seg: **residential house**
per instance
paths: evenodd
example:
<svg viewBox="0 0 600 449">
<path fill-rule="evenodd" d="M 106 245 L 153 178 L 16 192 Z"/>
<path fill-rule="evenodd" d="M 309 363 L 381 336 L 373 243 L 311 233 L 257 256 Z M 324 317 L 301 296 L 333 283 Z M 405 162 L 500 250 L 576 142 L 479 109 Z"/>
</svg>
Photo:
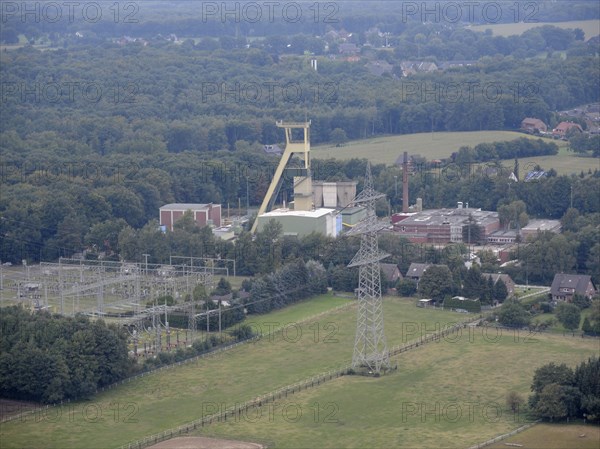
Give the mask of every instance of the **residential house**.
<svg viewBox="0 0 600 449">
<path fill-rule="evenodd" d="M 550 293 L 554 302 L 561 301 L 572 302 L 573 297 L 576 293 L 587 297 L 592 298 L 595 294 L 597 292 L 589 275 L 563 274 L 555 274 Z"/>
<path fill-rule="evenodd" d="M 528 182 L 538 180 L 548 176 L 548 173 L 542 170 L 536 170 L 528 172 L 525 176 L 524 181 L 524 182 Z"/>
<path fill-rule="evenodd" d="M 554 128 L 552 132 L 553 136 L 558 137 L 565 137 L 570 130 L 574 129 L 580 132 L 583 132 L 583 130 L 579 124 L 572 122 L 562 122 L 558 124 L 556 128 Z"/>
<path fill-rule="evenodd" d="M 420 72 L 429 73 L 434 72 L 438 70 L 438 66 L 433 62 L 419 61 L 402 61 L 400 64 L 400 68 L 404 77 Z"/>
<path fill-rule="evenodd" d="M 338 45 L 338 50 L 339 48 L 339 53 L 344 56 L 354 56 L 359 54 L 360 50 L 355 43 L 343 43 Z"/>
<path fill-rule="evenodd" d="M 402 279 L 402 275 L 397 265 L 389 263 L 380 263 L 380 269 L 382 273 L 385 280 L 389 286 L 395 286 L 398 281 Z"/>
<path fill-rule="evenodd" d="M 499 281 L 497 280 L 502 280 L 506 286 L 508 293 L 508 297 L 513 296 L 515 291 L 515 284 L 511 277 L 507 274 L 493 273 L 483 273 L 482 275 L 487 278 L 491 277 L 494 285 Z"/>
<path fill-rule="evenodd" d="M 393 66 L 384 60 L 378 60 L 376 61 L 371 61 L 365 65 L 365 66 L 370 73 L 376 76 L 381 76 L 386 73 L 393 74 Z"/>
<path fill-rule="evenodd" d="M 432 264 L 422 263 L 411 263 L 405 277 L 414 281 L 418 284 L 419 280 L 420 280 L 424 273 Z"/>
<path fill-rule="evenodd" d="M 477 64 L 478 61 L 474 60 L 455 60 L 457 61 L 452 61 L 440 62 L 439 65 L 439 69 L 441 70 L 445 70 L 453 68 L 462 67 L 468 67 Z"/>
<path fill-rule="evenodd" d="M 530 133 L 534 133 L 547 132 L 547 126 L 542 120 L 535 118 L 525 118 L 521 123 L 521 129 L 525 131 Z"/>
</svg>

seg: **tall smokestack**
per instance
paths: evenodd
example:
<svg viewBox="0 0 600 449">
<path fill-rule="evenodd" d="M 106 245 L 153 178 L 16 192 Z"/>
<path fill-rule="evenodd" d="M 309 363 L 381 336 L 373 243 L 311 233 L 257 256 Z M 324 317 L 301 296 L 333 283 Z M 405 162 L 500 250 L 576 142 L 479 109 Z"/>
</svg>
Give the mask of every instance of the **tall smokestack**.
<svg viewBox="0 0 600 449">
<path fill-rule="evenodd" d="M 403 159 L 403 198 L 402 211 L 406 213 L 409 209 L 409 203 L 408 170 L 408 156 L 407 152 L 404 152 Z"/>
</svg>

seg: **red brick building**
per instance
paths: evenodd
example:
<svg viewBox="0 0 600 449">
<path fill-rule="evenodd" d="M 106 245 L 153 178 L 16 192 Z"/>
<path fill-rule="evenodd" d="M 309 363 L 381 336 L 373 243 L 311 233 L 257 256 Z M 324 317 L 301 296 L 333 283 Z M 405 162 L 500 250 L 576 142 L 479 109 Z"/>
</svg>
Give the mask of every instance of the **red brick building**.
<svg viewBox="0 0 600 449">
<path fill-rule="evenodd" d="M 486 242 L 488 237 L 500 228 L 500 223 L 497 212 L 465 207 L 461 201 L 456 209 L 431 209 L 412 214 L 406 214 L 405 218 L 392 224 L 394 231 L 405 237 L 414 243 L 438 243 L 442 244 L 454 242 L 465 242 L 464 231 L 469 224 L 478 226 L 481 230 L 480 241 Z"/>
<path fill-rule="evenodd" d="M 194 221 L 200 226 L 205 226 L 210 224 L 216 227 L 221 227 L 221 204 L 204 204 L 173 203 L 165 205 L 160 208 L 160 225 L 164 226 L 172 232 L 174 223 L 183 216 L 185 212 L 189 210 L 193 215 Z"/>
</svg>

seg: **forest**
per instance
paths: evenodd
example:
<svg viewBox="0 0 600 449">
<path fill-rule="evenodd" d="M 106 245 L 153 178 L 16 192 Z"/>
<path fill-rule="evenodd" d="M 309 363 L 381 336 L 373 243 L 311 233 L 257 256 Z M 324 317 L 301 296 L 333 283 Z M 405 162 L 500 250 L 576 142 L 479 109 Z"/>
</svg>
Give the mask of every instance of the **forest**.
<svg viewBox="0 0 600 449">
<path fill-rule="evenodd" d="M 55 403 L 68 399 L 88 398 L 94 395 L 99 388 L 107 386 L 129 375 L 133 368 L 133 361 L 128 357 L 126 344 L 127 340 L 125 331 L 115 325 L 107 325 L 101 320 L 92 321 L 86 316 L 66 317 L 53 316 L 46 312 L 33 314 L 21 307 L 4 307 L 0 316 L 0 393 L 1 397 Z"/>
<path fill-rule="evenodd" d="M 600 14 L 594 1 L 519 2 L 503 0 L 495 2 L 492 8 L 476 3 L 440 1 L 433 7 L 425 8 L 421 2 L 372 1 L 367 4 L 349 1 L 333 2 L 295 2 L 296 8 L 285 8 L 286 4 L 259 2 L 245 9 L 242 2 L 203 2 L 191 5 L 185 2 L 154 1 L 108 2 L 102 0 L 94 3 L 99 7 L 88 7 L 84 4 L 43 9 L 39 3 L 37 12 L 31 1 L 28 11 L 33 11 L 38 21 L 26 20 L 24 1 L 2 8 L 3 26 L 0 35 L 0 42 L 14 43 L 20 33 L 35 38 L 46 33 L 54 38 L 80 31 L 92 41 L 123 35 L 150 37 L 174 33 L 187 37 L 205 36 L 230 38 L 237 35 L 248 37 L 279 36 L 299 34 L 322 35 L 331 28 L 344 29 L 356 33 L 356 43 L 368 38 L 367 30 L 378 27 L 397 36 L 424 23 L 443 23 L 447 25 L 550 22 L 597 19 Z M 458 8 L 446 7 L 448 3 L 458 4 Z"/>
<path fill-rule="evenodd" d="M 563 119 L 557 111 L 598 100 L 598 49 L 583 42 L 581 31 L 544 26 L 507 39 L 475 31 L 459 23 L 424 23 L 412 17 L 402 20 L 402 10 L 385 3 L 387 14 L 380 14 L 381 5 L 365 8 L 358 3 L 340 3 L 339 23 L 313 23 L 298 32 L 286 20 L 254 26 L 254 37 L 244 23 L 210 20 L 195 28 L 202 11 L 193 11 L 190 17 L 169 14 L 170 20 L 158 20 L 166 4 L 152 1 L 153 8 L 140 3 L 140 19 L 137 23 L 73 21 L 32 25 L 11 15 L 2 29 L 4 43 L 26 36 L 29 44 L 0 53 L 2 120 L 0 124 L 0 261 L 9 262 L 52 260 L 87 250 L 88 256 L 139 261 L 145 252 L 153 264 L 167 261 L 168 254 L 235 257 L 243 275 L 266 274 L 303 248 L 304 243 L 287 239 L 281 260 L 271 244 L 261 248 L 251 236 L 242 232 L 236 243 L 216 241 L 210 232 L 181 223 L 174 232 L 163 234 L 157 230 L 158 208 L 168 202 L 219 203 L 240 213 L 259 205 L 279 160 L 262 152 L 265 144 L 281 144 L 282 136 L 274 121 L 311 119 L 311 143 L 329 142 L 342 135 L 349 139 L 414 132 L 518 129 L 524 117 L 538 117 L 552 127 Z M 499 160 L 557 153 L 556 144 L 521 140 L 465 147 L 436 167 L 415 155 L 420 162 L 410 179 L 410 204 L 420 197 L 427 208 L 454 207 L 457 198 L 469 199 L 473 206 L 492 211 L 519 199 L 525 203 L 530 217 L 562 218 L 571 208 L 592 226 L 600 209 L 596 192 L 600 182 L 598 170 L 574 176 L 559 176 L 547 166 L 549 177 L 530 183 L 511 183 Z M 367 160 L 313 160 L 315 180 L 358 180 L 360 188 Z M 373 166 L 376 186 L 390 200 L 377 205 L 380 216 L 399 209 L 401 202 L 394 180 L 402 174 L 398 166 Z M 472 59 L 475 64 L 402 77 L 399 71 L 404 60 L 414 58 L 433 62 Z M 575 19 L 595 16 L 589 2 L 576 2 L 569 8 L 540 8 L 539 19 Z M 336 35 L 345 31 L 349 40 L 360 47 L 360 62 L 339 59 Z M 587 262 L 591 246 L 565 265 L 581 272 L 591 272 Z M 381 77 L 370 73 L 365 62 L 386 60 L 394 69 Z M 329 265 L 340 266 L 346 258 L 330 259 L 315 246 L 309 252 L 329 270 Z M 586 154 L 598 139 L 575 137 L 572 150 Z M 376 29 L 389 33 L 390 47 L 382 47 Z M 176 28 L 179 34 L 177 42 L 156 37 L 169 35 Z M 293 196 L 288 182 L 280 199 Z M 310 67 L 310 58 L 318 57 L 319 70 Z M 127 34 L 145 41 L 121 40 Z M 533 167 L 521 167 L 521 176 Z"/>
</svg>

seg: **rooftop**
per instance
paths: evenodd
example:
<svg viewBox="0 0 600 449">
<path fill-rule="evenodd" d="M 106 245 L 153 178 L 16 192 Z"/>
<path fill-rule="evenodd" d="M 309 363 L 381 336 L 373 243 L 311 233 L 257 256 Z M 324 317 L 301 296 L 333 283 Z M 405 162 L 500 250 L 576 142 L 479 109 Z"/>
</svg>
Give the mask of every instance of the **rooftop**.
<svg viewBox="0 0 600 449">
<path fill-rule="evenodd" d="M 280 208 L 263 214 L 262 213 L 261 217 L 279 217 L 286 216 L 297 217 L 314 218 L 318 218 L 334 212 L 336 209 L 321 208 L 309 211 L 293 210 Z"/>
<path fill-rule="evenodd" d="M 559 220 L 533 219 L 535 220 L 530 220 L 526 226 L 521 229 L 524 231 L 552 231 L 560 228 L 561 224 Z"/>
<path fill-rule="evenodd" d="M 470 214 L 477 224 L 484 225 L 498 220 L 498 213 L 491 211 L 482 211 L 481 209 L 469 208 L 458 208 L 456 209 L 431 209 L 422 211 L 408 217 L 401 221 L 401 225 L 423 225 L 430 226 L 453 225 L 458 225 L 465 224 L 468 220 Z"/>
<path fill-rule="evenodd" d="M 193 210 L 206 209 L 210 204 L 187 203 L 170 203 L 160 207 L 160 210 L 175 210 L 182 211 Z"/>
</svg>

